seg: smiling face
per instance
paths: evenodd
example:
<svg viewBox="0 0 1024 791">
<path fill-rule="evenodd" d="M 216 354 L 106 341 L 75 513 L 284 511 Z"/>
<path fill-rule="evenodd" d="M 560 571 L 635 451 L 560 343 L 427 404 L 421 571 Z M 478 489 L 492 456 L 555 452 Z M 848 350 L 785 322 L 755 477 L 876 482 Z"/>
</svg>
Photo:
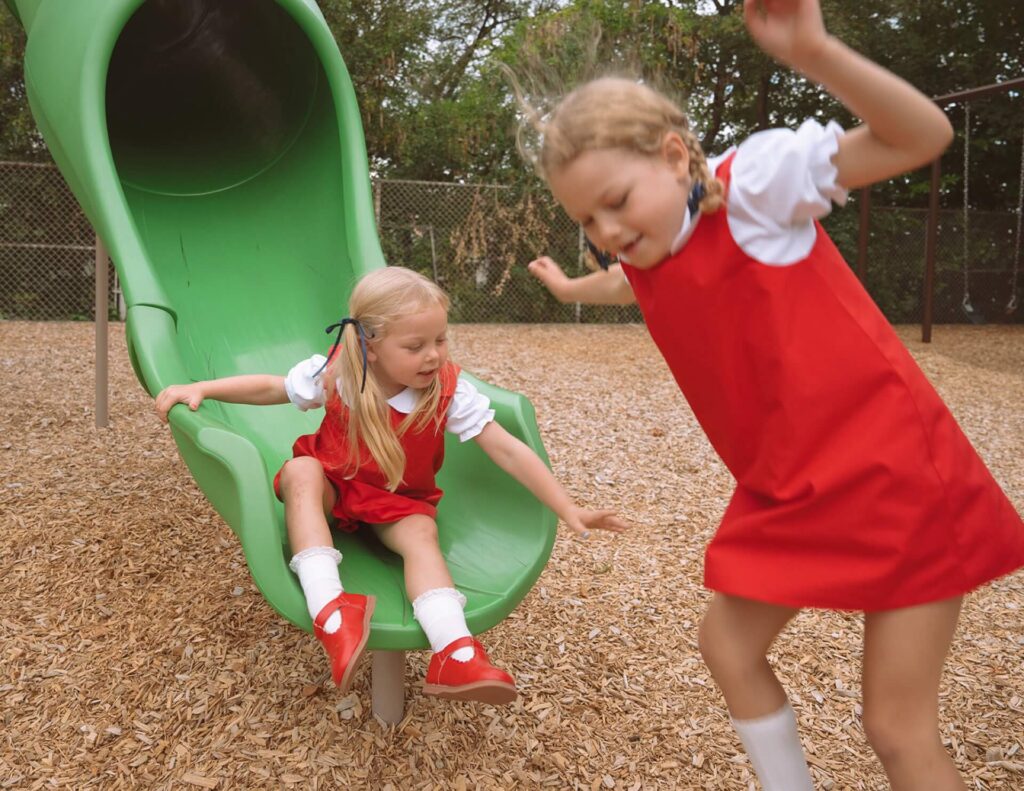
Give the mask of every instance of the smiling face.
<svg viewBox="0 0 1024 791">
<path fill-rule="evenodd" d="M 598 148 L 584 151 L 563 166 L 548 174 L 548 182 L 553 194 L 572 219 L 580 223 L 589 239 L 599 248 L 623 257 L 639 270 L 652 268 L 666 258 L 685 218 L 687 200 L 691 186 L 688 150 L 679 135 L 671 132 L 666 135 L 660 151 L 655 154 L 644 154 L 621 148 Z"/>
<path fill-rule="evenodd" d="M 432 305 L 388 323 L 385 334 L 379 339 L 371 341 L 368 347 L 367 359 L 386 398 L 390 398 L 407 388 L 421 390 L 429 386 L 448 358 L 448 345 L 447 341 L 448 323 L 447 311 L 440 305 Z"/>
</svg>

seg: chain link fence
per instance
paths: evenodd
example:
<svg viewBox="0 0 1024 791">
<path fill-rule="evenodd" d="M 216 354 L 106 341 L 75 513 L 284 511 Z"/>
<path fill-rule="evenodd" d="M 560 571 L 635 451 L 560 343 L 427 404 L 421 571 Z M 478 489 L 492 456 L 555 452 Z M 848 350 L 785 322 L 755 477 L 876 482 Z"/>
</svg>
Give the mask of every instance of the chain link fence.
<svg viewBox="0 0 1024 791">
<path fill-rule="evenodd" d="M 572 276 L 586 274 L 583 237 L 579 228 L 546 192 L 491 185 L 464 185 L 421 181 L 381 180 L 374 183 L 375 209 L 384 256 L 389 263 L 410 267 L 433 278 L 452 296 L 452 321 L 461 322 L 641 322 L 637 307 L 562 305 L 525 269 L 528 262 L 544 254 L 553 258 Z"/>
<path fill-rule="evenodd" d="M 48 164 L 0 162 L 0 319 L 43 320 L 93 320 L 95 305 L 95 235 L 90 224 L 55 166 Z M 111 285 L 108 304 L 115 306 L 111 318 L 117 318 L 116 277 L 112 266 L 107 280 Z"/>
<path fill-rule="evenodd" d="M 999 212 L 971 210 L 966 220 L 961 209 L 942 209 L 938 213 L 933 311 L 934 323 L 963 323 L 970 320 L 963 304 L 968 297 L 976 317 L 994 323 L 1024 323 L 1024 308 L 1015 307 L 1014 294 L 1019 302 L 1024 282 L 1021 272 L 1024 267 L 1024 247 L 1018 238 L 1019 220 L 1016 211 Z M 921 323 L 923 319 L 924 255 L 928 222 L 928 209 L 900 208 L 871 206 L 864 284 L 890 322 L 897 324 Z M 850 205 L 826 218 L 822 223 L 848 262 L 856 262 L 859 225 L 857 198 L 852 196 Z"/>
<path fill-rule="evenodd" d="M 390 263 L 408 266 L 433 278 L 451 294 L 453 322 L 641 322 L 636 307 L 563 305 L 557 302 L 526 270 L 525 263 L 542 254 L 550 255 L 572 276 L 587 273 L 580 230 L 545 192 L 500 186 L 390 180 L 373 182 L 374 207 L 384 254 Z M 95 238 L 92 229 L 54 165 L 0 162 L 0 319 L 45 320 L 92 319 L 94 310 Z M 1023 321 L 1024 310 L 1006 313 L 1012 297 L 1018 247 L 1016 212 L 970 212 L 966 235 L 962 210 L 943 210 L 939 222 L 934 312 L 935 322 L 964 322 L 968 317 L 962 306 L 966 283 L 973 309 L 990 321 Z M 922 292 L 927 214 L 925 210 L 871 207 L 866 287 L 892 323 L 919 323 L 922 318 Z M 829 216 L 823 223 L 849 262 L 856 262 L 859 215 L 855 199 L 850 206 Z M 119 295 L 115 274 L 111 268 L 109 302 L 113 319 L 118 315 Z"/>
</svg>

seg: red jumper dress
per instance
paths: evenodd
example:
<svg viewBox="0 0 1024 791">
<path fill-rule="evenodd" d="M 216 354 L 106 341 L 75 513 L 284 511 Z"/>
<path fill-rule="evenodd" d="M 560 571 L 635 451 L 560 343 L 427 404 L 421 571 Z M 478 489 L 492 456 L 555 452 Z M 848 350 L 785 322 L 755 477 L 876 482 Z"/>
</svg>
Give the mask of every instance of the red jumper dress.
<svg viewBox="0 0 1024 791">
<path fill-rule="evenodd" d="M 748 256 L 732 238 L 725 209 L 701 217 L 683 249 L 649 271 L 622 264 L 650 332 L 708 438 L 737 481 L 737 487 L 705 556 L 705 585 L 723 593 L 786 606 L 865 610 L 891 609 L 954 597 L 1024 565 L 1024 525 L 948 410 L 818 223 L 815 244 L 805 259 L 789 266 L 767 266 Z M 716 171 L 728 189 L 731 156 Z"/>
<path fill-rule="evenodd" d="M 348 464 L 350 456 L 347 433 L 349 413 L 336 390 L 325 405 L 326 414 L 316 433 L 299 437 L 293 445 L 293 457 L 310 456 L 318 459 L 338 494 L 332 513 L 337 520 L 336 527 L 351 533 L 362 523 L 372 524 L 389 523 L 415 513 L 436 517 L 436 506 L 444 493 L 436 486 L 435 477 L 444 459 L 445 426 L 448 411 L 457 387 L 459 367 L 448 361 L 439 373 L 442 393 L 435 418 L 418 431 L 414 425 L 399 438 L 407 460 L 402 480 L 395 492 L 387 491 L 387 480 L 363 442 L 358 443 L 361 463 L 353 478 Z M 390 406 L 392 426 L 396 429 L 407 416 Z M 274 491 L 281 500 L 280 470 L 274 480 Z"/>
</svg>

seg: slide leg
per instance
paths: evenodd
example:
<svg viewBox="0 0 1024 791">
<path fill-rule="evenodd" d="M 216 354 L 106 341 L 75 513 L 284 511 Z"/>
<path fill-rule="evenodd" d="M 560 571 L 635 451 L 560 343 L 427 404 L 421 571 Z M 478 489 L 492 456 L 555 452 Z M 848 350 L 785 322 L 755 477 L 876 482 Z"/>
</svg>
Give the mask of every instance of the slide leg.
<svg viewBox="0 0 1024 791">
<path fill-rule="evenodd" d="M 372 656 L 372 712 L 386 724 L 398 724 L 404 716 L 404 677 L 405 651 L 373 651 Z"/>
</svg>

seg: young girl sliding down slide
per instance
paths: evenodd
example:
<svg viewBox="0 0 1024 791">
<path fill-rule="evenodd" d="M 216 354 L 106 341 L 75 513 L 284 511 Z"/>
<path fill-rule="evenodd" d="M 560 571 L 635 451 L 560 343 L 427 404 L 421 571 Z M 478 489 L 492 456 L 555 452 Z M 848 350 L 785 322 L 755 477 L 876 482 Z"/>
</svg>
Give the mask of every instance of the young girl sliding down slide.
<svg viewBox="0 0 1024 791">
<path fill-rule="evenodd" d="M 661 93 L 630 80 L 605 78 L 585 84 L 565 96 L 546 117 L 526 107 L 543 139 L 530 155 L 555 196 L 597 247 L 619 256 L 621 266 L 570 281 L 549 257 L 533 261 L 529 268 L 562 301 L 638 302 L 649 330 L 705 432 L 737 481 L 735 493 L 705 556 L 705 583 L 716 592 L 700 627 L 699 647 L 727 703 L 738 734 L 766 791 L 803 791 L 813 788 L 791 707 L 765 655 L 776 636 L 802 607 L 865 610 L 862 722 L 894 790 L 949 791 L 966 787 L 939 739 L 937 698 L 940 678 L 965 592 L 1024 565 L 1024 525 L 927 380 L 816 221 L 854 189 L 915 168 L 937 157 L 950 141 L 953 130 L 940 110 L 911 86 L 826 34 L 817 0 L 745 0 L 747 30 L 764 51 L 822 85 L 864 122 L 851 131 L 807 121 L 798 129 L 759 132 L 722 156 L 707 162 L 683 112 Z"/>
<path fill-rule="evenodd" d="M 245 404 L 293 404 L 300 409 L 327 408 L 320 430 L 295 441 L 293 456 L 276 475 L 273 488 L 284 503 L 292 559 L 289 567 L 298 575 L 317 637 L 329 655 L 334 682 L 345 692 L 368 639 L 374 597 L 344 592 L 337 567 L 342 557 L 332 544 L 329 521 L 340 530 L 373 529 L 384 544 L 403 558 L 406 588 L 415 615 L 434 649 L 423 692 L 442 697 L 498 703 L 512 702 L 516 694 L 513 678 L 490 663 L 482 646 L 470 635 L 463 613 L 464 597 L 455 587 L 437 542 L 436 507 L 442 493 L 434 481 L 443 459 L 445 430 L 457 434 L 462 441 L 475 440 L 494 461 L 528 488 L 572 529 L 586 538 L 592 528 L 619 532 L 626 526 L 610 512 L 579 509 L 532 450 L 496 424 L 489 402 L 448 359 L 448 297 L 435 284 L 409 269 L 389 267 L 366 274 L 351 293 L 349 317 L 340 321 L 338 341 L 327 358 L 317 355 L 297 364 L 287 376 L 249 375 L 168 387 L 157 396 L 156 407 L 163 420 L 174 405 L 183 402 L 195 411 L 205 398 Z"/>
</svg>

